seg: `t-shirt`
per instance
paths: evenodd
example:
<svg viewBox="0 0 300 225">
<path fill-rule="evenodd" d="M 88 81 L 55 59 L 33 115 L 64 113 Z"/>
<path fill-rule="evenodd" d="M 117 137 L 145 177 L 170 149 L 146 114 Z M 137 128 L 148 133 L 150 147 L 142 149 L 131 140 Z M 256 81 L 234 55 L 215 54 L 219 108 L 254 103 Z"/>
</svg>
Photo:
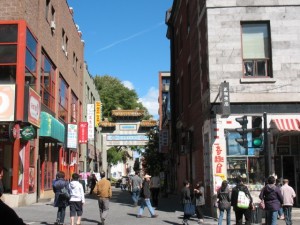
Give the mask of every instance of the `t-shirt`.
<svg viewBox="0 0 300 225">
<path fill-rule="evenodd" d="M 132 186 L 133 190 L 135 188 L 140 188 L 142 186 L 142 182 L 143 182 L 141 177 L 140 177 L 137 175 L 136 175 L 132 177 Z"/>
</svg>

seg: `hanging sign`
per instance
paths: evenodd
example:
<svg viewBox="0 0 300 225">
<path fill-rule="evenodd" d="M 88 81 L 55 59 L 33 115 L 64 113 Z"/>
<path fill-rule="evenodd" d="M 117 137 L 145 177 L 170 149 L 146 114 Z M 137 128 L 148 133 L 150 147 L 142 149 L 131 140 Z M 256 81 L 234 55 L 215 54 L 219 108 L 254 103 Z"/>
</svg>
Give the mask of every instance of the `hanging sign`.
<svg viewBox="0 0 300 225">
<path fill-rule="evenodd" d="M 26 126 L 22 128 L 20 132 L 21 139 L 27 141 L 34 139 L 35 139 L 36 135 L 36 132 L 34 127 L 32 126 Z"/>
</svg>

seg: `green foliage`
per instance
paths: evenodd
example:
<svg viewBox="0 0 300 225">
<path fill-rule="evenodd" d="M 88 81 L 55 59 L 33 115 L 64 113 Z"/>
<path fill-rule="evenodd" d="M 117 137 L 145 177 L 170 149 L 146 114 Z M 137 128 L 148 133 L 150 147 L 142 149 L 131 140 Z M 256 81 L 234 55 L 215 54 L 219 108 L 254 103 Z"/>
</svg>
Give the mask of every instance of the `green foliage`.
<svg viewBox="0 0 300 225">
<path fill-rule="evenodd" d="M 156 130 L 151 130 L 148 134 L 149 140 L 148 144 L 145 146 L 145 150 L 142 154 L 143 158 L 142 165 L 145 173 L 151 174 L 152 175 L 157 174 L 162 171 L 164 170 L 163 164 L 164 162 L 164 155 L 158 151 L 159 145 L 159 138 L 158 133 L 154 131 Z"/>
<path fill-rule="evenodd" d="M 109 148 L 107 151 L 107 159 L 108 165 L 116 165 L 120 162 L 127 163 L 125 162 L 129 161 L 127 160 L 132 158 L 129 154 L 127 150 L 122 146 L 116 146 Z"/>
<path fill-rule="evenodd" d="M 103 107 L 102 108 L 103 113 L 103 117 L 105 117 L 112 121 L 111 115 L 111 111 L 118 108 L 125 109 L 134 109 L 138 108 L 144 110 L 145 110 L 145 115 L 144 119 L 149 119 L 150 116 L 147 110 L 139 100 L 138 96 L 135 90 L 131 90 L 124 86 L 120 80 L 114 77 L 108 75 L 100 76 L 96 75 L 94 79 L 95 80 L 95 84 L 100 96 Z"/>
<path fill-rule="evenodd" d="M 140 169 L 140 163 L 139 158 L 136 158 L 134 163 L 133 170 L 135 171 L 139 171 Z"/>
</svg>

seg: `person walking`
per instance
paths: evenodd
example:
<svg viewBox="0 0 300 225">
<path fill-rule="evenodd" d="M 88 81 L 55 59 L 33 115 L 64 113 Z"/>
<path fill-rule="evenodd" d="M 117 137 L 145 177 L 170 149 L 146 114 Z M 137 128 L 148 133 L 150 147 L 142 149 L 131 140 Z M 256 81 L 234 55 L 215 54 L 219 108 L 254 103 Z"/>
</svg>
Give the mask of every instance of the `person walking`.
<svg viewBox="0 0 300 225">
<path fill-rule="evenodd" d="M 0 216 L 1 220 L 0 224 L 11 225 L 26 225 L 23 221 L 16 213 L 13 209 L 6 204 L 0 199 Z M 3 176 L 3 167 L 0 166 L 0 196 L 1 198 L 4 192 L 4 188 L 2 180 Z"/>
<path fill-rule="evenodd" d="M 276 180 L 274 176 L 269 176 L 267 180 L 267 184 L 261 191 L 259 197 L 262 200 L 264 200 L 266 215 L 266 225 L 276 225 L 277 223 L 278 211 L 283 203 L 283 196 L 282 196 L 280 188 L 275 185 Z"/>
<path fill-rule="evenodd" d="M 81 217 L 83 213 L 83 205 L 85 202 L 85 198 L 83 186 L 79 181 L 79 174 L 75 173 L 73 174 L 72 175 L 72 180 L 69 185 L 70 193 L 70 195 L 71 197 L 69 202 L 70 206 L 70 213 L 71 225 L 74 225 L 74 220 L 77 213 L 77 220 L 76 225 L 80 225 L 81 223 Z"/>
<path fill-rule="evenodd" d="M 151 176 L 147 174 L 144 176 L 144 180 L 143 182 L 141 191 L 140 195 L 141 199 L 141 203 L 137 217 L 137 218 L 141 218 L 143 214 L 145 206 L 146 207 L 147 207 L 150 213 L 152 218 L 156 218 L 157 216 L 151 204 L 150 197 L 151 197 L 150 186 L 150 180 Z"/>
<path fill-rule="evenodd" d="M 132 196 L 133 204 L 134 202 L 134 207 L 137 207 L 138 204 L 138 200 L 140 195 L 140 191 L 142 187 L 142 183 L 143 181 L 141 177 L 139 176 L 139 172 L 137 171 L 135 171 L 135 175 L 133 176 L 131 180 Z"/>
<path fill-rule="evenodd" d="M 63 171 L 59 171 L 56 176 L 56 180 L 54 180 L 53 185 L 53 191 L 55 194 L 54 203 L 54 207 L 58 207 L 57 215 L 57 219 L 56 220 L 55 225 L 64 225 L 66 207 L 69 205 L 69 200 L 63 193 L 63 191 L 65 191 L 69 192 L 69 186 L 68 188 L 69 183 L 65 180 L 65 174 Z"/>
<path fill-rule="evenodd" d="M 153 204 L 154 207 L 158 207 L 158 201 L 160 189 L 160 179 L 158 175 L 156 174 L 155 176 L 151 177 L 150 183 L 150 187 L 151 193 Z"/>
<path fill-rule="evenodd" d="M 278 219 L 284 220 L 282 219 L 284 219 L 284 215 L 282 206 L 281 206 L 278 212 Z M 280 179 L 276 179 L 276 181 L 275 185 L 280 188 L 281 188 L 282 184 L 281 185 Z"/>
<path fill-rule="evenodd" d="M 235 211 L 236 223 L 236 225 L 242 225 L 243 217 L 244 215 L 245 219 L 245 225 L 250 225 L 251 219 L 251 212 L 249 209 L 239 208 L 238 205 L 238 196 L 240 191 L 244 192 L 246 196 L 250 199 L 250 201 L 249 208 L 251 204 L 252 205 L 253 200 L 247 187 L 244 185 L 241 177 L 237 177 L 236 180 L 236 186 L 232 189 L 231 202 L 231 206 L 233 206 L 233 210 Z"/>
<path fill-rule="evenodd" d="M 105 178 L 105 173 L 103 170 L 100 174 L 101 180 L 97 182 L 95 187 L 93 191 L 93 193 L 97 195 L 98 197 L 98 202 L 100 214 L 100 217 L 102 225 L 104 225 L 108 215 L 109 207 L 109 200 L 112 196 L 112 190 L 110 181 Z"/>
<path fill-rule="evenodd" d="M 223 180 L 220 189 L 217 191 L 218 207 L 220 211 L 220 214 L 218 220 L 218 225 L 222 225 L 223 217 L 225 209 L 226 211 L 226 219 L 227 225 L 230 225 L 231 223 L 231 195 L 228 187 L 228 183 L 227 180 Z"/>
<path fill-rule="evenodd" d="M 95 175 L 96 174 L 92 174 L 90 180 L 90 195 L 92 195 L 94 189 L 97 182 L 97 179 Z"/>
<path fill-rule="evenodd" d="M 185 204 L 190 203 L 191 203 L 191 198 L 190 185 L 189 181 L 185 180 L 183 183 L 184 186 L 183 187 L 181 191 L 181 201 L 183 209 L 183 212 L 184 210 L 184 208 Z M 183 225 L 188 225 L 188 220 L 190 219 L 191 215 L 188 215 L 184 212 L 183 221 L 182 220 Z"/>
<path fill-rule="evenodd" d="M 281 191 L 283 198 L 283 209 L 286 225 L 292 225 L 292 217 L 291 212 L 292 214 L 292 208 L 294 203 L 294 199 L 296 196 L 296 194 L 294 190 L 291 186 L 288 185 L 289 181 L 288 179 L 284 179 L 283 182 L 283 186 L 281 187 Z"/>
<path fill-rule="evenodd" d="M 205 203 L 205 196 L 203 183 L 204 182 L 200 181 L 198 183 L 197 181 L 196 188 L 194 190 L 195 199 L 196 213 L 198 220 L 198 224 L 204 223 L 204 216 L 203 212 Z"/>
</svg>

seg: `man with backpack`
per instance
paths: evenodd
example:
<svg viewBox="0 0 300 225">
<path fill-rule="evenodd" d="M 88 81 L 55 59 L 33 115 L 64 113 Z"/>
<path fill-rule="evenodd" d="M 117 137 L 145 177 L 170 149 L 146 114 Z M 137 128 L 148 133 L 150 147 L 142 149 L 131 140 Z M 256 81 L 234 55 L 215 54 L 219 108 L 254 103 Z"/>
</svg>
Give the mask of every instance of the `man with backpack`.
<svg viewBox="0 0 300 225">
<path fill-rule="evenodd" d="M 232 189 L 231 202 L 231 206 L 233 206 L 233 210 L 235 211 L 236 223 L 236 225 L 242 225 L 243 217 L 244 216 L 246 221 L 244 225 L 250 225 L 251 219 L 251 212 L 249 208 L 251 209 L 252 203 L 253 200 L 247 187 L 243 184 L 241 176 L 236 178 L 236 183 L 237 185 Z M 248 200 L 244 202 L 247 202 L 249 199 L 249 205 L 245 206 L 241 204 L 242 199 L 243 200 Z"/>
</svg>

